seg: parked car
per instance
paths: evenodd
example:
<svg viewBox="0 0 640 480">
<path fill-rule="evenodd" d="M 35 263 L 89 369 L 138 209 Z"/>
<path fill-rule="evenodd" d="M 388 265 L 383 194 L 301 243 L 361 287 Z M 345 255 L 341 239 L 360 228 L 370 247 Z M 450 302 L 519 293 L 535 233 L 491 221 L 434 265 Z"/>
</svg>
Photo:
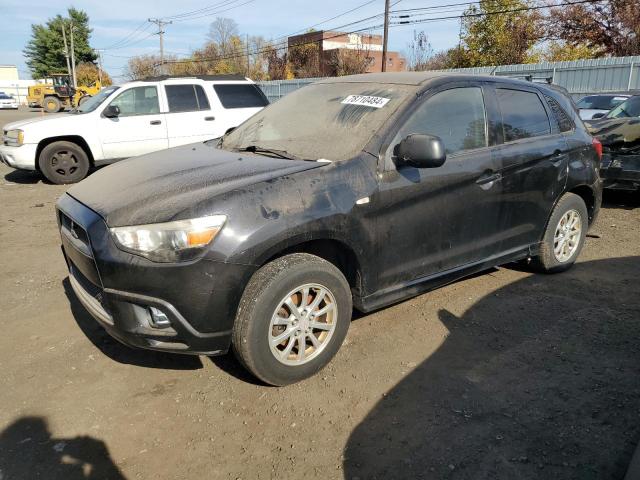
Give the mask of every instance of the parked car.
<svg viewBox="0 0 640 480">
<path fill-rule="evenodd" d="M 177 78 L 162 77 L 107 87 L 69 113 L 19 121 L 5 125 L 3 143 L 0 147 L 0 160 L 12 168 L 40 171 L 50 182 L 59 184 L 74 183 L 84 178 L 92 167 L 176 146 L 219 137 L 263 108 L 268 102 L 261 90 L 251 81 L 240 76 L 221 75 Z"/>
<path fill-rule="evenodd" d="M 601 204 L 601 183 L 598 174 L 600 144 L 588 134 L 569 98 L 552 88 L 507 78 L 418 72 L 347 76 L 323 80 L 287 95 L 218 140 L 170 149 L 107 167 L 71 188 L 57 203 L 58 218 L 71 287 L 85 307 L 112 336 L 131 346 L 181 353 L 215 355 L 233 349 L 243 365 L 262 381 L 276 386 L 293 383 L 316 373 L 336 354 L 349 328 L 353 306 L 367 313 L 496 265 L 527 259 L 539 270 L 556 273 L 568 269 L 576 260 Z"/>
<path fill-rule="evenodd" d="M 581 119 L 586 120 L 606 115 L 611 110 L 628 99 L 631 95 L 619 94 L 601 94 L 597 95 L 591 95 L 583 97 L 576 103 L 579 110 Z"/>
<path fill-rule="evenodd" d="M 605 188 L 637 191 L 640 187 L 640 96 L 634 96 L 616 107 L 603 118 L 584 122 L 591 133 L 600 140 L 603 146 L 603 155 L 600 172 Z"/>
<path fill-rule="evenodd" d="M 0 93 L 0 109 L 18 109 L 19 104 L 18 103 L 16 99 L 12 96 L 4 93 Z"/>
</svg>

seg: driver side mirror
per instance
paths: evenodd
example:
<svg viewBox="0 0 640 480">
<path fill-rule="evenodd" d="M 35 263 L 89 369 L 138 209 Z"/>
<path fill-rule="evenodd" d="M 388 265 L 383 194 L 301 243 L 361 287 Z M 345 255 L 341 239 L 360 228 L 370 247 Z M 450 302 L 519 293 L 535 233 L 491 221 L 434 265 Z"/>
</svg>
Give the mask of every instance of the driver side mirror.
<svg viewBox="0 0 640 480">
<path fill-rule="evenodd" d="M 103 115 L 107 118 L 117 118 L 120 114 L 120 110 L 118 106 L 114 105 L 110 105 L 104 110 Z"/>
<path fill-rule="evenodd" d="M 436 136 L 425 134 L 410 134 L 401 141 L 395 148 L 395 156 L 399 162 L 410 165 L 417 168 L 434 168 L 442 166 L 446 159 L 446 152 L 444 144 L 440 138 Z"/>
<path fill-rule="evenodd" d="M 594 114 L 592 117 L 592 119 L 597 119 L 602 118 L 606 116 L 606 113 L 599 112 L 599 113 Z"/>
</svg>

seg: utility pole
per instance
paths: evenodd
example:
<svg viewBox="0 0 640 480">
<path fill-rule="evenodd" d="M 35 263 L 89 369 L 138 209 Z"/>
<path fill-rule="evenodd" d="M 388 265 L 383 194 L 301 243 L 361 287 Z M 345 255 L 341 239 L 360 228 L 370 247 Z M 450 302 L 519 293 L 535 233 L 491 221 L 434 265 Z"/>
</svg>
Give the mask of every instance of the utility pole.
<svg viewBox="0 0 640 480">
<path fill-rule="evenodd" d="M 64 46 L 64 54 L 66 58 L 67 69 L 67 73 L 71 76 L 71 70 L 69 56 L 69 51 L 67 45 L 64 19 L 62 22 L 62 31 Z M 51 73 L 53 72 L 48 72 Z"/>
<path fill-rule="evenodd" d="M 384 26 L 383 40 L 382 63 L 382 72 L 386 72 L 387 60 L 388 31 L 389 23 L 389 18 L 390 0 L 385 0 Z"/>
<path fill-rule="evenodd" d="M 102 56 L 102 50 L 98 49 L 100 50 L 97 50 L 98 54 L 99 70 L 98 75 L 99 73 L 99 81 L 102 88 L 102 73 L 103 69 Z"/>
<path fill-rule="evenodd" d="M 248 78 L 250 75 L 250 63 L 249 44 L 249 36 L 250 35 L 246 34 L 246 44 L 247 64 L 247 70 L 246 77 Z"/>
<path fill-rule="evenodd" d="M 172 21 L 164 21 L 158 18 L 156 19 L 149 18 L 148 21 L 154 23 L 158 26 L 158 32 L 160 44 L 160 75 L 164 74 L 164 58 L 163 37 L 164 32 L 163 28 L 165 25 L 172 24 Z"/>
<path fill-rule="evenodd" d="M 72 77 L 73 85 L 74 89 L 77 88 L 77 84 L 75 64 L 74 38 L 74 27 L 73 22 L 71 22 L 70 29 L 70 35 L 71 55 L 71 59 Z"/>
</svg>

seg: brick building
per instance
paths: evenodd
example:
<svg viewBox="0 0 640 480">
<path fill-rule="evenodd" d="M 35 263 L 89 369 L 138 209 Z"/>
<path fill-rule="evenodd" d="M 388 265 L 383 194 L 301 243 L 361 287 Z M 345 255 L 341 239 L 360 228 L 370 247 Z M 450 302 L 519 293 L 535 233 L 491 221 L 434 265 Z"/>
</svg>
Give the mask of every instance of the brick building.
<svg viewBox="0 0 640 480">
<path fill-rule="evenodd" d="M 315 31 L 299 35 L 288 37 L 288 44 L 289 48 L 299 45 L 313 45 L 317 52 L 317 59 L 320 76 L 332 76 L 336 74 L 335 59 L 340 52 L 350 51 L 354 54 L 366 58 L 367 64 L 366 73 L 381 72 L 382 66 L 383 36 L 379 35 L 337 32 L 333 31 Z M 397 52 L 387 51 L 387 72 L 394 72 L 404 71 L 406 67 L 406 60 Z"/>
</svg>

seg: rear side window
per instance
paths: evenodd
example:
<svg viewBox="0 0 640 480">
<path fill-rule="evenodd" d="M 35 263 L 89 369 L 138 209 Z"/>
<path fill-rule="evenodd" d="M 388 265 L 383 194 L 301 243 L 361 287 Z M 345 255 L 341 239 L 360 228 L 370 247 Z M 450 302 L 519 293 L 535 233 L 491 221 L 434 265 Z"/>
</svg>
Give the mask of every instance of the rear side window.
<svg viewBox="0 0 640 480">
<path fill-rule="evenodd" d="M 573 130 L 574 124 L 570 117 L 567 113 L 560 105 L 556 100 L 549 96 L 545 95 L 545 98 L 551 109 L 553 113 L 559 129 L 561 132 L 565 132 Z"/>
<path fill-rule="evenodd" d="M 550 123 L 545 109 L 540 99 L 537 94 L 520 90 L 504 89 L 496 89 L 498 101 L 502 115 L 503 125 L 504 141 L 509 142 L 521 139 L 545 135 L 550 134 Z"/>
<path fill-rule="evenodd" d="M 485 111 L 482 91 L 478 86 L 446 90 L 435 94 L 420 105 L 399 132 L 394 143 L 398 143 L 408 135 L 413 133 L 434 135 L 440 137 L 445 146 L 446 153 L 450 155 L 460 151 L 484 147 L 487 145 Z"/>
<path fill-rule="evenodd" d="M 216 84 L 213 87 L 220 100 L 221 104 L 225 109 L 265 107 L 269 103 L 259 89 L 254 84 Z"/>
<path fill-rule="evenodd" d="M 170 112 L 190 112 L 210 109 L 208 100 L 201 85 L 189 84 L 183 85 L 166 85 L 165 89 L 167 96 Z"/>
</svg>

